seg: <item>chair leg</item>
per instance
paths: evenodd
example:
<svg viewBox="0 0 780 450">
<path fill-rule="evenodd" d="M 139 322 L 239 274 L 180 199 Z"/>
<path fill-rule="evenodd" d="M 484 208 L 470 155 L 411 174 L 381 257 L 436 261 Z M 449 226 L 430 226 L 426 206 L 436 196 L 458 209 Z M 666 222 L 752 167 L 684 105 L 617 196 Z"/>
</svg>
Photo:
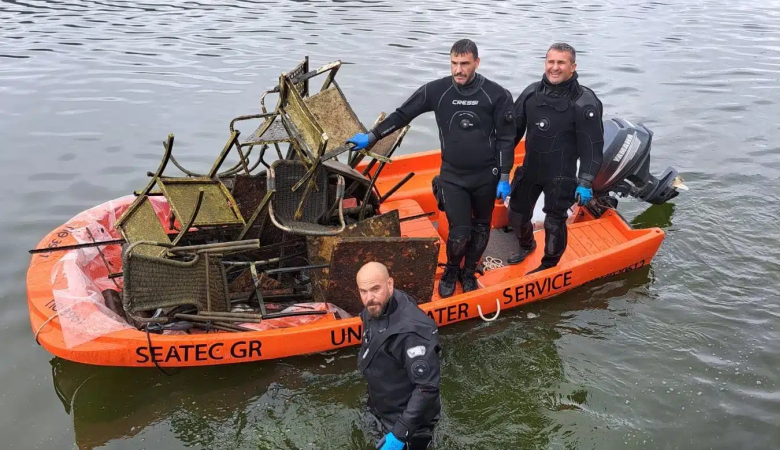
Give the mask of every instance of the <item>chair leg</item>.
<svg viewBox="0 0 780 450">
<path fill-rule="evenodd" d="M 265 195 L 261 202 L 255 210 L 253 214 L 249 220 L 244 227 L 237 240 L 241 241 L 252 227 L 257 219 L 261 213 L 266 207 L 274 193 L 274 190 L 268 190 Z M 262 226 L 261 231 L 262 233 Z"/>
<path fill-rule="evenodd" d="M 176 237 L 172 242 L 172 246 L 176 246 L 178 243 L 193 225 L 197 216 L 203 200 L 204 194 L 203 187 L 199 191 L 198 198 L 192 214 L 187 223 L 183 225 L 182 229 L 181 229 Z"/>
<path fill-rule="evenodd" d="M 219 170 L 219 169 L 224 162 L 230 150 L 235 143 L 237 145 L 238 138 L 240 133 L 238 130 L 234 130 L 231 134 L 231 136 L 229 140 L 224 147 L 218 158 L 215 162 L 208 174 L 208 178 L 214 178 Z"/>
<path fill-rule="evenodd" d="M 262 295 L 260 282 L 258 274 L 255 263 L 253 261 L 250 265 L 251 274 L 252 276 L 257 298 L 260 306 L 260 312 L 262 317 L 266 317 L 266 311 L 263 297 Z"/>
<path fill-rule="evenodd" d="M 156 185 L 159 179 L 162 175 L 171 157 L 173 144 L 174 144 L 174 134 L 169 134 L 166 142 L 163 143 L 164 147 L 164 154 L 157 171 L 153 174 L 151 174 L 152 178 L 144 189 L 140 191 L 138 196 L 128 209 L 125 212 L 116 222 L 115 227 L 121 227 L 126 219 L 131 216 L 134 211 L 145 201 L 152 188 Z"/>
</svg>

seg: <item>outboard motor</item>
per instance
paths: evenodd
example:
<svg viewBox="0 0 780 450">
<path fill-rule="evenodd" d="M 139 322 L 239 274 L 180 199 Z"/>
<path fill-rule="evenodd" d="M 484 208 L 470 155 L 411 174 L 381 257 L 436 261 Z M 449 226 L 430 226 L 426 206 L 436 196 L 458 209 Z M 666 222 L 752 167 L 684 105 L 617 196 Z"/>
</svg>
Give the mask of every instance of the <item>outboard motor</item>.
<svg viewBox="0 0 780 450">
<path fill-rule="evenodd" d="M 678 189 L 687 190 L 676 169 L 668 166 L 659 179 L 649 173 L 651 141 L 654 133 L 642 124 L 636 125 L 624 119 L 614 118 L 604 121 L 604 145 L 602 166 L 593 183 L 594 201 L 590 209 L 599 216 L 603 213 L 603 206 L 617 208 L 617 199 L 609 194 L 613 193 L 622 197 L 631 196 L 655 204 L 662 204 L 678 195 Z"/>
</svg>

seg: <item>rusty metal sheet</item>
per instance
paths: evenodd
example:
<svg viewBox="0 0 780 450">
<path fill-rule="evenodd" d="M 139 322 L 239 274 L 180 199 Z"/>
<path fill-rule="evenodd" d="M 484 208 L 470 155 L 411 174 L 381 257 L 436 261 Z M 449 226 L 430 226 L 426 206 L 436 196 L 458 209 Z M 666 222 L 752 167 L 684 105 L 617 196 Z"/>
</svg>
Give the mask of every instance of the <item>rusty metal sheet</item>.
<svg viewBox="0 0 780 450">
<path fill-rule="evenodd" d="M 356 237 L 354 238 L 343 238 L 336 242 L 332 252 L 332 264 L 330 268 L 329 278 L 323 290 L 324 300 L 339 306 L 352 315 L 359 314 L 363 307 L 357 290 L 355 277 L 359 269 L 367 262 L 376 261 L 386 265 L 394 281 L 395 287 L 406 292 L 419 303 L 431 302 L 440 243 L 438 238 L 372 237 Z"/>
<path fill-rule="evenodd" d="M 398 210 L 393 210 L 387 213 L 375 216 L 357 223 L 348 225 L 342 233 L 336 236 L 307 236 L 307 252 L 309 260 L 313 265 L 330 263 L 333 250 L 335 246 L 341 239 L 351 237 L 401 237 L 400 223 Z M 312 270 L 312 278 L 313 298 L 317 301 L 324 301 L 324 289 L 328 280 L 329 268 Z"/>
</svg>

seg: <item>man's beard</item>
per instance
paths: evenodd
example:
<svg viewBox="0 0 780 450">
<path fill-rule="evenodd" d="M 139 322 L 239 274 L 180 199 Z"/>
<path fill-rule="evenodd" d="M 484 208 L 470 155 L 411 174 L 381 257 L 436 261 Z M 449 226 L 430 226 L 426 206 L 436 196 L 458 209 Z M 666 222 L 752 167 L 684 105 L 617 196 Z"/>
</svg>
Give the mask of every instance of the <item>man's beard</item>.
<svg viewBox="0 0 780 450">
<path fill-rule="evenodd" d="M 371 302 L 366 305 L 367 311 L 368 309 L 369 314 L 372 318 L 376 318 L 380 316 L 382 313 L 384 305 L 382 303 L 378 302 Z"/>
</svg>

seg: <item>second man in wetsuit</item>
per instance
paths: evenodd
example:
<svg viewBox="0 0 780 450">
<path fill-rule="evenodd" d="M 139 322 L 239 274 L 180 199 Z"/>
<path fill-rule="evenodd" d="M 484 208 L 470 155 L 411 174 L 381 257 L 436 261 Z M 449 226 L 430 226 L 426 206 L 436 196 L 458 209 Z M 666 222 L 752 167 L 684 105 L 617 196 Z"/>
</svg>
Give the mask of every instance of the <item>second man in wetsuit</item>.
<svg viewBox="0 0 780 450">
<path fill-rule="evenodd" d="M 602 104 L 593 91 L 579 83 L 576 68 L 576 51 L 566 43 L 556 43 L 547 50 L 543 79 L 529 85 L 516 100 L 517 142 L 526 134 L 526 152 L 523 165 L 515 171 L 508 211 L 508 220 L 519 240 L 519 252 L 508 259 L 509 264 L 516 264 L 524 260 L 536 247 L 531 220 L 536 201 L 543 191 L 545 196 L 544 214 L 545 247 L 541 265 L 529 273 L 557 266 L 567 246 L 567 210 L 577 199 L 580 205 L 586 204 L 593 197 L 592 184 L 602 164 L 603 144 Z M 578 158 L 580 162 L 579 172 L 576 167 Z"/>
<path fill-rule="evenodd" d="M 460 280 L 464 293 L 478 289 L 475 271 L 489 240 L 491 219 L 496 197 L 503 200 L 510 193 L 509 175 L 513 166 L 516 129 L 512 96 L 507 89 L 475 72 L 480 62 L 476 43 L 464 38 L 453 45 L 450 54 L 452 75 L 432 81 L 422 86 L 404 103 L 384 120 L 367 133 L 360 133 L 348 140 L 359 149 L 367 147 L 398 129 L 407 125 L 416 117 L 426 112 L 434 111 L 439 131 L 442 161 L 436 194 L 449 222 L 449 232 L 446 246 L 447 263 L 438 288 L 440 297 L 450 297 L 455 292 L 456 282 Z"/>
</svg>

